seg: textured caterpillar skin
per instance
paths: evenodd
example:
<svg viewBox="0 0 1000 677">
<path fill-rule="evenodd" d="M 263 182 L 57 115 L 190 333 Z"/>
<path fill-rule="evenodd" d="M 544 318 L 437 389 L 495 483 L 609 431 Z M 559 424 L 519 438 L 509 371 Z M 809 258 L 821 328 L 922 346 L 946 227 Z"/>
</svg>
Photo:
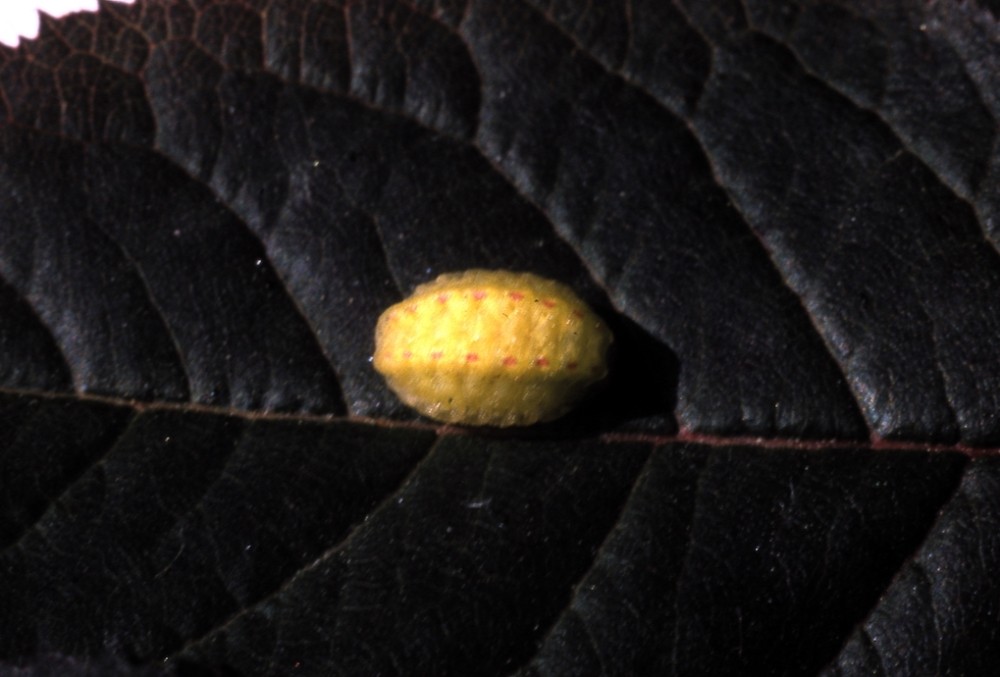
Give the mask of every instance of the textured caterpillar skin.
<svg viewBox="0 0 1000 677">
<path fill-rule="evenodd" d="M 607 375 L 607 353 L 613 338 L 605 323 L 565 285 L 532 274 L 505 271 L 471 270 L 439 276 L 436 280 L 419 286 L 411 297 L 385 310 L 376 327 L 374 365 L 402 401 L 429 417 L 448 422 L 474 425 L 506 426 L 525 425 L 557 418 L 571 409 L 589 387 Z"/>
</svg>

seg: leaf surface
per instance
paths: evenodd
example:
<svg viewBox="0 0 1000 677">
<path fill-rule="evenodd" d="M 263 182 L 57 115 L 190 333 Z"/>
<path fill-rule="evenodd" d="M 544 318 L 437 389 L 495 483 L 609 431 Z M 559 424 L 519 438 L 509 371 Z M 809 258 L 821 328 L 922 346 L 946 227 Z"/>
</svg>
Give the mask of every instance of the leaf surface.
<svg viewBox="0 0 1000 677">
<path fill-rule="evenodd" d="M 145 0 L 45 22 L 39 39 L 0 52 L 0 629 L 0 664 L 30 674 L 168 673 L 307 674 L 984 674 L 1000 659 L 1000 600 L 994 573 L 1000 565 L 1000 286 L 997 116 L 1000 109 L 1000 37 L 993 8 L 973 2 L 615 2 Z M 615 329 L 617 360 L 609 386 L 567 419 L 517 432 L 438 427 L 405 409 L 370 366 L 372 331 L 380 311 L 438 273 L 475 267 L 528 270 L 572 284 Z"/>
</svg>

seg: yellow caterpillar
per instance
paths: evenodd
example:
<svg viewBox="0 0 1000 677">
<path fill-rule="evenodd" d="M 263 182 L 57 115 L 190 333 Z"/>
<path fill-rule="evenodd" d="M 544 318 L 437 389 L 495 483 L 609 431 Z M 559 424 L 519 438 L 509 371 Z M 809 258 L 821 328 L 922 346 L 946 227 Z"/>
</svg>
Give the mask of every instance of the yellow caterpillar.
<svg viewBox="0 0 1000 677">
<path fill-rule="evenodd" d="M 566 413 L 592 385 L 607 375 L 607 351 L 614 338 L 604 322 L 565 285 L 528 273 L 481 270 L 440 275 L 435 281 L 418 286 L 412 296 L 384 311 L 376 327 L 374 365 L 401 400 L 431 418 L 454 423 L 499 426 L 527 425 L 556 418 Z"/>
</svg>

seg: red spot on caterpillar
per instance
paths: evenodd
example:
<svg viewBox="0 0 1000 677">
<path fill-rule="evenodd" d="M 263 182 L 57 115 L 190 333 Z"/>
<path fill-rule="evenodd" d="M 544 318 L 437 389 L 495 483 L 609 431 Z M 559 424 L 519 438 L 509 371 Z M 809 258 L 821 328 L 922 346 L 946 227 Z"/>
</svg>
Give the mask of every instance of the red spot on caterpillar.
<svg viewBox="0 0 1000 677">
<path fill-rule="evenodd" d="M 546 358 L 542 357 L 538 357 L 534 362 L 535 366 L 542 367 L 548 366 L 549 362 Z"/>
<path fill-rule="evenodd" d="M 407 350 L 402 353 L 403 358 L 406 359 L 410 359 L 412 356 L 412 352 L 408 350 Z"/>
<path fill-rule="evenodd" d="M 440 359 L 443 355 L 443 351 L 435 351 L 430 353 L 430 355 L 432 359 L 436 360 Z"/>
<path fill-rule="evenodd" d="M 509 295 L 510 298 L 516 301 L 520 301 L 524 298 L 524 294 L 520 292 L 510 292 Z"/>
<path fill-rule="evenodd" d="M 466 356 L 466 362 L 474 362 L 478 361 L 479 358 L 477 353 L 468 353 Z"/>
<path fill-rule="evenodd" d="M 441 294 L 437 296 L 437 302 L 441 304 L 442 304 L 446 303 L 449 297 L 447 294 Z"/>
<path fill-rule="evenodd" d="M 485 298 L 487 295 L 485 291 L 479 290 L 477 290 L 473 292 L 473 298 L 477 300 L 481 300 Z"/>
<path fill-rule="evenodd" d="M 568 362 L 566 366 L 568 370 L 574 370 L 578 367 L 578 363 L 576 362 Z"/>
<path fill-rule="evenodd" d="M 416 314 L 417 310 L 416 306 L 414 305 L 409 305 L 405 309 L 407 313 L 412 314 Z"/>
<path fill-rule="evenodd" d="M 540 302 L 546 307 L 551 308 L 555 307 L 556 303 L 550 299 L 544 299 Z"/>
<path fill-rule="evenodd" d="M 512 356 L 506 356 L 502 361 L 503 366 L 513 366 L 517 364 L 517 359 Z"/>
<path fill-rule="evenodd" d="M 583 318 L 584 314 L 579 310 L 578 309 L 574 309 L 572 314 L 578 318 Z"/>
</svg>

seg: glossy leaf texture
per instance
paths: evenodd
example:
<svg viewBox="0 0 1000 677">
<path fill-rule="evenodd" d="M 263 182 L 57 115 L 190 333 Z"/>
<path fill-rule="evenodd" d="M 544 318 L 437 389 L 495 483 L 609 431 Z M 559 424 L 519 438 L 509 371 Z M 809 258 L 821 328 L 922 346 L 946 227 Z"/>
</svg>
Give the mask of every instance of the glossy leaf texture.
<svg viewBox="0 0 1000 677">
<path fill-rule="evenodd" d="M 1000 657 L 1000 158 L 1000 34 L 994 8 L 976 2 L 443 0 L 140 0 L 44 23 L 40 38 L 0 53 L 0 669 L 27 674 L 591 675 L 596 674 L 988 674 Z M 438 273 L 470 268 L 526 270 L 571 284 L 615 330 L 617 358 L 609 385 L 567 419 L 515 432 L 434 426 L 401 406 L 370 365 L 377 314 Z"/>
</svg>

